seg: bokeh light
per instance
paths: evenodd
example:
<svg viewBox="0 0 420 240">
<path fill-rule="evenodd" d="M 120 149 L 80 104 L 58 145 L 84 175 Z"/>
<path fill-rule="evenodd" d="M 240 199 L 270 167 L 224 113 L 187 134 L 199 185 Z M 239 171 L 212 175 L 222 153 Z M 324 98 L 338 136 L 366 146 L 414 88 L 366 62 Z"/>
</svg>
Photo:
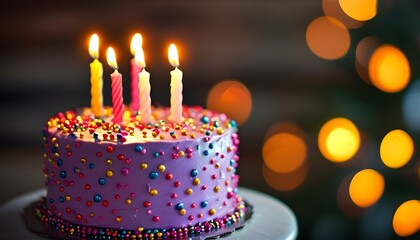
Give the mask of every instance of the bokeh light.
<svg viewBox="0 0 420 240">
<path fill-rule="evenodd" d="M 369 65 L 369 61 L 372 55 L 376 48 L 380 45 L 380 41 L 374 36 L 368 36 L 359 41 L 356 48 L 355 57 L 355 62 L 356 70 L 361 79 L 365 81 L 367 83 L 372 85 L 369 75 L 368 69 Z"/>
<path fill-rule="evenodd" d="M 334 118 L 325 123 L 322 127 L 319 132 L 318 139 L 318 146 L 323 156 L 329 160 L 333 162 L 342 162 L 347 161 L 353 157 L 357 152 L 360 146 L 360 135 L 358 130 L 356 126 L 349 120 L 345 118 Z"/>
<path fill-rule="evenodd" d="M 352 219 L 359 219 L 362 215 L 364 213 L 365 209 L 358 206 L 353 202 L 350 196 L 349 189 L 352 177 L 354 177 L 351 175 L 347 175 L 341 182 L 338 188 L 337 193 L 337 204 L 341 212 L 348 217 Z"/>
<path fill-rule="evenodd" d="M 344 12 L 350 17 L 357 20 L 362 21 L 366 21 L 371 19 L 375 17 L 377 12 L 377 0 L 339 0 L 339 3 Z"/>
<path fill-rule="evenodd" d="M 419 79 L 410 84 L 410 85 L 405 94 L 403 98 L 403 103 L 402 107 L 403 113 L 403 117 L 406 124 L 409 129 L 415 132 L 420 132 L 420 112 L 418 108 L 419 108 L 420 98 L 420 79 Z"/>
<path fill-rule="evenodd" d="M 406 237 L 410 236 L 414 234 L 420 230 L 420 200 L 409 200 L 400 205 L 396 211 L 394 215 L 392 223 L 394 230 L 396 234 L 402 237 Z"/>
<path fill-rule="evenodd" d="M 326 16 L 335 18 L 341 22 L 347 27 L 352 29 L 359 28 L 364 24 L 364 22 L 356 20 L 350 17 L 345 13 L 344 12 L 341 7 L 338 0 L 322 0 L 322 7 L 323 11 Z"/>
<path fill-rule="evenodd" d="M 291 172 L 295 170 L 305 161 L 307 150 L 306 144 L 302 138 L 296 135 L 289 133 L 284 132 L 282 133 L 278 133 L 271 137 L 264 143 L 262 152 L 264 161 L 267 167 L 276 172 L 281 173 L 286 173 Z"/>
<path fill-rule="evenodd" d="M 380 154 L 382 161 L 387 167 L 392 168 L 399 168 L 406 165 L 411 158 L 413 154 L 414 150 L 414 144 L 412 139 L 407 133 L 402 130 L 397 129 L 390 132 L 384 137 L 381 143 L 380 148 Z"/>
<path fill-rule="evenodd" d="M 316 55 L 321 58 L 329 60 L 333 60 L 338 59 L 346 55 L 349 49 L 351 40 L 349 32 L 345 25 L 338 20 L 332 17 L 323 16 L 315 19 L 308 25 L 306 32 L 306 41 L 311 51 Z"/>
<path fill-rule="evenodd" d="M 296 189 L 304 183 L 308 172 L 308 163 L 306 160 L 307 149 L 306 142 L 306 135 L 302 128 L 292 122 L 279 122 L 274 124 L 266 131 L 263 148 L 263 155 L 264 165 L 262 171 L 264 179 L 271 188 L 281 191 L 290 191 Z"/>
<path fill-rule="evenodd" d="M 212 88 L 209 93 L 207 99 L 207 108 L 217 111 L 221 113 L 225 113 L 229 118 L 233 119 L 240 125 L 244 124 L 248 119 L 252 109 L 252 98 L 250 93 L 248 89 L 245 85 L 238 81 L 234 80 L 227 80 L 219 83 Z"/>
<path fill-rule="evenodd" d="M 393 93 L 398 92 L 405 88 L 408 84 L 410 80 L 410 73 L 411 75 L 410 66 L 408 60 L 404 54 L 397 47 L 387 44 L 385 44 L 377 48 L 374 52 L 370 60 L 368 69 L 370 78 L 373 84 L 379 89 L 385 92 Z"/>
<path fill-rule="evenodd" d="M 308 163 L 305 161 L 300 167 L 291 172 L 287 173 L 279 173 L 272 170 L 264 165 L 262 171 L 265 182 L 272 188 L 281 191 L 290 191 L 296 189 L 301 186 L 304 182 L 307 176 L 308 172 Z"/>
<path fill-rule="evenodd" d="M 352 200 L 357 206 L 365 208 L 370 206 L 374 204 L 379 200 L 383 193 L 385 185 L 384 177 L 376 171 L 372 169 L 365 169 L 358 172 L 352 179 L 350 183 L 349 189 L 349 193 Z"/>
</svg>

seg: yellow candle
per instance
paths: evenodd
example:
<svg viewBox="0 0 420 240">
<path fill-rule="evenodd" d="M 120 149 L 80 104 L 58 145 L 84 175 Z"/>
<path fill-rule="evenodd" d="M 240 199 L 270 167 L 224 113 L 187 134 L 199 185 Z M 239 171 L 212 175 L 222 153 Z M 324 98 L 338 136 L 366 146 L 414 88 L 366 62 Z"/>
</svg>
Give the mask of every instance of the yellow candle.
<svg viewBox="0 0 420 240">
<path fill-rule="evenodd" d="M 98 61 L 99 53 L 99 39 L 97 34 L 93 34 L 90 39 L 89 48 L 89 52 L 90 56 L 94 59 L 90 66 L 91 79 L 90 77 L 91 85 L 91 110 L 95 117 L 102 117 L 103 111 L 103 94 L 102 96 L 103 80 L 102 76 L 103 74 L 103 68 L 102 63 Z"/>
<path fill-rule="evenodd" d="M 139 90 L 140 108 L 140 113 L 142 123 L 146 123 L 150 122 L 151 112 L 151 103 L 150 92 L 151 88 L 150 83 L 150 73 L 146 71 L 145 67 L 146 67 L 144 56 L 144 53 L 142 48 L 141 48 L 136 51 L 135 56 L 135 60 L 136 64 L 142 67 L 142 71 L 138 74 L 139 78 L 139 82 L 138 86 Z"/>
<path fill-rule="evenodd" d="M 171 44 L 168 50 L 168 56 L 170 64 L 176 68 L 170 72 L 171 76 L 171 90 L 170 109 L 170 113 L 169 120 L 174 123 L 178 123 L 182 121 L 182 110 L 183 112 L 182 103 L 183 98 L 182 91 L 183 86 L 182 83 L 182 75 L 183 75 L 182 71 L 178 69 L 179 64 L 178 53 L 175 45 Z"/>
</svg>

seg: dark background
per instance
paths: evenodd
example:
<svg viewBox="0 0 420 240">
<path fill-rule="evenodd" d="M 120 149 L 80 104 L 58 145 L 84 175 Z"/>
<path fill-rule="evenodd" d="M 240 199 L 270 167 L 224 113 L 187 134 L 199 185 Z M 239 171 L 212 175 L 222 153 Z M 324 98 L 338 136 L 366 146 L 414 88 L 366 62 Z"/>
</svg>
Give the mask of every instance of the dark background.
<svg viewBox="0 0 420 240">
<path fill-rule="evenodd" d="M 0 204 L 22 193 L 43 187 L 41 128 L 47 119 L 60 111 L 90 105 L 90 96 L 88 40 L 93 31 L 101 37 L 101 60 L 104 65 L 104 87 L 105 105 L 111 103 L 107 74 L 112 73 L 105 60 L 106 47 L 112 45 L 116 50 L 121 73 L 128 78 L 130 54 L 129 45 L 132 34 L 138 31 L 143 35 L 147 66 L 152 82 L 152 101 L 169 105 L 169 72 L 172 68 L 167 61 L 167 47 L 172 40 L 180 48 L 180 66 L 184 73 L 184 104 L 205 106 L 207 95 L 212 86 L 225 79 L 237 79 L 247 86 L 252 95 L 253 107 L 249 120 L 240 127 L 241 153 L 239 172 L 241 178 L 240 185 L 270 194 L 285 202 L 296 214 L 299 226 L 299 238 L 326 239 L 388 239 L 397 238 L 392 228 L 392 216 L 399 204 L 410 199 L 419 199 L 420 179 L 418 173 L 418 151 L 406 166 L 398 170 L 387 169 L 381 164 L 378 151 L 380 141 L 389 130 L 406 128 L 402 115 L 401 105 L 405 91 L 394 94 L 385 93 L 359 79 L 354 66 L 355 48 L 359 40 L 373 34 L 383 42 L 395 44 L 405 53 L 410 62 L 412 82 L 420 76 L 419 40 L 420 4 L 417 0 L 379 1 L 378 15 L 359 29 L 350 30 L 352 41 L 350 49 L 345 58 L 335 61 L 321 60 L 309 50 L 305 38 L 305 31 L 312 19 L 323 15 L 321 0 L 298 0 L 256 1 L 70 1 L 64 3 L 53 1 L 3 1 L 0 5 L 0 117 L 0 179 Z M 289 121 L 298 125 L 305 131 L 308 150 L 309 174 L 300 188 L 285 192 L 275 190 L 269 187 L 262 176 L 263 162 L 261 152 L 265 134 L 270 125 L 280 121 Z M 317 146 L 317 134 L 323 123 L 338 115 L 352 119 L 362 132 L 362 146 L 353 163 L 333 164 L 322 157 Z M 366 167 L 374 168 L 384 175 L 386 182 L 385 193 L 376 205 L 351 216 L 344 214 L 337 205 L 337 189 L 344 178 Z M 408 130 L 417 147 L 420 143 L 420 134 Z M 129 81 L 124 81 L 125 99 L 129 100 Z M 420 237 L 419 232 L 413 238 Z"/>
</svg>

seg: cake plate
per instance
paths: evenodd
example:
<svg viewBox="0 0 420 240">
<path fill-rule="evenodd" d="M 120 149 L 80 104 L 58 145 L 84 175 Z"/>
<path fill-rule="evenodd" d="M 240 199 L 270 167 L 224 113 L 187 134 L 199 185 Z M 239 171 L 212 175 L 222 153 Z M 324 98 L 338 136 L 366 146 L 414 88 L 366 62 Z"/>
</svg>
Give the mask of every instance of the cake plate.
<svg viewBox="0 0 420 240">
<path fill-rule="evenodd" d="M 296 218 L 292 211 L 282 202 L 266 194 L 247 188 L 239 187 L 238 194 L 253 206 L 253 213 L 252 217 L 246 224 L 244 228 L 240 229 L 229 235 L 220 238 L 221 240 L 246 239 L 244 240 L 259 239 L 296 239 L 298 230 Z M 33 233 L 28 230 L 21 218 L 22 213 L 24 208 L 41 197 L 46 195 L 46 189 L 41 189 L 24 194 L 7 202 L 0 207 L 0 239 L 26 239 L 43 240 L 44 238 Z"/>
</svg>

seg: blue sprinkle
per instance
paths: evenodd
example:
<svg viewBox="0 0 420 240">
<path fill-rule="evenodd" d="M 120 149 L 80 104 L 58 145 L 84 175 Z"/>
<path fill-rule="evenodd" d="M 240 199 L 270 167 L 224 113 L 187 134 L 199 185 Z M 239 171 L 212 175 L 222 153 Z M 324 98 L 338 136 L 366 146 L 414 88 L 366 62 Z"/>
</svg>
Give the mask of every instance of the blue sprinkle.
<svg viewBox="0 0 420 240">
<path fill-rule="evenodd" d="M 94 169 L 94 163 L 90 163 L 89 166 L 90 169 Z"/>
<path fill-rule="evenodd" d="M 203 208 L 207 207 L 208 203 L 207 201 L 202 201 L 204 202 L 201 202 L 200 206 Z"/>
<path fill-rule="evenodd" d="M 122 137 L 123 137 L 121 133 L 118 133 L 117 136 L 118 139 L 122 139 Z"/>
<path fill-rule="evenodd" d="M 104 178 L 100 178 L 99 177 L 98 182 L 100 185 L 105 185 L 106 183 L 106 179 Z"/>
<path fill-rule="evenodd" d="M 52 198 L 50 198 L 49 201 L 50 203 L 54 203 L 54 199 Z"/>
<path fill-rule="evenodd" d="M 200 120 L 201 122 L 206 124 L 209 123 L 209 118 L 207 116 L 203 116 Z"/>
<path fill-rule="evenodd" d="M 64 202 L 64 198 L 63 197 L 59 197 L 59 200 L 62 204 Z"/>
<path fill-rule="evenodd" d="M 207 130 L 205 133 L 208 137 L 209 136 L 211 135 L 211 132 Z"/>
<path fill-rule="evenodd" d="M 235 161 L 236 160 L 232 159 L 230 161 L 230 166 L 234 166 Z"/>
<path fill-rule="evenodd" d="M 134 152 L 141 152 L 143 148 L 141 145 L 136 145 L 134 150 L 136 151 Z"/>
<path fill-rule="evenodd" d="M 190 174 L 192 178 L 193 177 L 196 177 L 198 174 L 199 173 L 197 169 L 193 169 Z"/>
<path fill-rule="evenodd" d="M 93 201 L 94 200 L 96 202 L 100 202 L 102 199 L 101 195 L 97 194 L 95 194 L 94 197 Z"/>
<path fill-rule="evenodd" d="M 77 173 L 79 172 L 79 168 L 78 167 L 74 167 L 73 170 L 76 174 Z"/>
<path fill-rule="evenodd" d="M 149 178 L 150 177 L 152 179 L 156 179 L 158 176 L 159 175 L 158 172 L 154 171 L 150 172 Z"/>
<path fill-rule="evenodd" d="M 217 128 L 218 126 L 219 128 L 219 124 L 218 121 L 214 121 L 213 124 L 213 126 Z"/>
<path fill-rule="evenodd" d="M 94 132 L 96 133 L 93 133 L 93 137 L 94 139 L 98 139 L 98 133 Z"/>
<path fill-rule="evenodd" d="M 156 158 L 160 155 L 159 152 L 155 152 L 154 155 L 155 159 Z"/>
<path fill-rule="evenodd" d="M 200 150 L 200 146 L 198 145 L 196 145 L 196 150 Z"/>
<path fill-rule="evenodd" d="M 176 133 L 173 131 L 172 131 L 170 132 L 170 136 L 172 136 Z"/>
<path fill-rule="evenodd" d="M 60 174 L 61 179 L 62 178 L 66 178 L 67 174 L 66 171 L 61 171 Z"/>
<path fill-rule="evenodd" d="M 57 166 L 61 167 L 63 164 L 63 160 L 62 159 L 58 159 L 57 162 Z"/>
<path fill-rule="evenodd" d="M 70 133 L 68 137 L 74 139 L 78 137 L 73 133 Z"/>
<path fill-rule="evenodd" d="M 236 128 L 237 126 L 237 124 L 235 120 L 230 120 L 230 123 L 232 127 Z"/>
<path fill-rule="evenodd" d="M 210 149 L 213 149 L 214 147 L 214 143 L 210 143 L 209 146 Z"/>
<path fill-rule="evenodd" d="M 57 148 L 56 147 L 52 147 L 51 150 L 52 153 L 56 153 L 57 152 Z"/>
<path fill-rule="evenodd" d="M 208 150 L 204 150 L 203 153 L 206 157 L 207 156 L 209 155 L 209 151 Z"/>
<path fill-rule="evenodd" d="M 184 204 L 182 203 L 178 203 L 180 204 L 177 204 L 175 208 L 178 210 L 180 210 L 184 209 Z"/>
</svg>

